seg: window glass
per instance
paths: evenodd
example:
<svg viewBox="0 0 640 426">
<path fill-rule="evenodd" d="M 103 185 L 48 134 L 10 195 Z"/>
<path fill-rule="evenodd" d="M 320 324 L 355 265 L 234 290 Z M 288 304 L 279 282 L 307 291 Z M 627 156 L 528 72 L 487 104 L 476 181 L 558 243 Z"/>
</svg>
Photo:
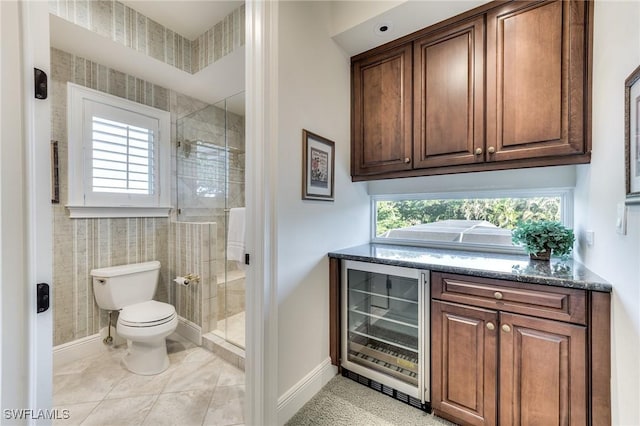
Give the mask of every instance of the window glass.
<svg viewBox="0 0 640 426">
<path fill-rule="evenodd" d="M 471 246 L 478 245 L 514 248 L 510 235 L 518 223 L 533 220 L 549 220 L 565 222 L 567 197 L 565 193 L 559 193 L 540 196 L 486 197 L 436 198 L 426 197 L 422 198 L 388 199 L 376 197 L 373 202 L 375 224 L 374 241 L 385 242 L 408 241 L 422 243 L 426 245 L 463 246 Z"/>
</svg>

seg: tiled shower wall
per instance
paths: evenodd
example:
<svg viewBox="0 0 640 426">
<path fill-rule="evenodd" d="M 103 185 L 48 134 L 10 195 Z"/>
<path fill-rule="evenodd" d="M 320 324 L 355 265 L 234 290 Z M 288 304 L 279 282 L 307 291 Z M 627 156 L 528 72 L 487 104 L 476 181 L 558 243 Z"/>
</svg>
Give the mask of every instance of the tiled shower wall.
<svg viewBox="0 0 640 426">
<path fill-rule="evenodd" d="M 202 108 L 207 104 L 57 49 L 51 49 L 51 71 L 50 94 L 52 101 L 52 139 L 58 141 L 59 150 L 60 204 L 53 204 L 54 270 L 53 300 L 54 310 L 54 346 L 97 333 L 106 323 L 106 313 L 100 311 L 94 301 L 90 270 L 96 268 L 158 259 L 162 265 L 156 299 L 176 304 L 177 311 L 180 316 L 199 325 L 203 322 L 200 293 L 195 293 L 196 287 L 176 292 L 172 279 L 177 275 L 194 271 L 179 272 L 175 268 L 183 262 L 178 255 L 177 244 L 190 244 L 191 239 L 178 238 L 175 226 L 168 218 L 78 219 L 69 219 L 65 206 L 68 200 L 67 169 L 67 82 L 71 82 L 135 101 L 143 104 L 170 111 L 172 119 L 172 147 L 175 147 L 175 123 L 178 118 Z M 192 259 L 198 259 L 202 251 L 193 252 Z M 204 256 L 209 258 L 211 249 Z M 175 176 L 175 169 L 170 172 Z"/>
<path fill-rule="evenodd" d="M 243 5 L 235 10 L 218 23 L 213 23 L 211 28 L 192 41 L 154 21 L 122 3 L 112 0 L 49 0 L 49 9 L 50 13 L 119 43 L 187 72 L 195 73 L 245 44 L 245 6 Z"/>
<path fill-rule="evenodd" d="M 187 286 L 175 285 L 174 305 L 181 316 L 188 319 L 206 332 L 211 317 L 215 320 L 217 311 L 217 294 L 210 289 L 215 289 L 215 256 L 217 240 L 215 223 L 196 223 L 176 222 L 172 221 L 170 227 L 171 246 L 175 248 L 175 261 L 171 269 L 175 272 L 174 276 L 185 276 L 189 274 L 197 275 L 200 279 L 197 283 L 192 282 Z"/>
</svg>

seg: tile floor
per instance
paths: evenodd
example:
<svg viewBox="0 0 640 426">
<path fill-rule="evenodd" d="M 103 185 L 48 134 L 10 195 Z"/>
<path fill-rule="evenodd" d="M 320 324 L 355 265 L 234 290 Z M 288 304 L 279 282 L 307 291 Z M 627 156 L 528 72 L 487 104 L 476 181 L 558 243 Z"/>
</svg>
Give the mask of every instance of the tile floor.
<svg viewBox="0 0 640 426">
<path fill-rule="evenodd" d="M 141 376 L 128 372 L 119 361 L 126 350 L 126 345 L 116 348 L 109 348 L 104 353 L 65 366 L 54 371 L 54 408 L 68 411 L 69 419 L 56 421 L 55 425 L 116 425 L 120 426 L 139 425 L 215 425 L 222 426 L 244 424 L 244 372 L 205 349 L 199 347 L 174 333 L 167 340 L 171 365 L 165 372 L 154 376 Z"/>
</svg>

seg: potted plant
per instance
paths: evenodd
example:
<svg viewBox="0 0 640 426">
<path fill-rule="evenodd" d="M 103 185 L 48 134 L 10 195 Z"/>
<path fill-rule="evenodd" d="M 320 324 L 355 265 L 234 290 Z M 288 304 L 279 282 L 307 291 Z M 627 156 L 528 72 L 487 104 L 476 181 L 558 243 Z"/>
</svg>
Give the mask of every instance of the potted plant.
<svg viewBox="0 0 640 426">
<path fill-rule="evenodd" d="M 575 239 L 573 230 L 566 228 L 559 222 L 542 220 L 520 223 L 512 233 L 512 241 L 516 244 L 522 244 L 532 260 L 549 260 L 551 255 L 560 256 L 565 256 L 571 253 Z"/>
</svg>

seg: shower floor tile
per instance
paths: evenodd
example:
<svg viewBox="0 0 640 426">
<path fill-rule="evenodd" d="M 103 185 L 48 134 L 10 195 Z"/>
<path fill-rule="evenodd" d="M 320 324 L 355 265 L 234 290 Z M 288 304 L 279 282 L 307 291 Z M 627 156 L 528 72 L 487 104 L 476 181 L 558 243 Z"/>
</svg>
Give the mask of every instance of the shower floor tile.
<svg viewBox="0 0 640 426">
<path fill-rule="evenodd" d="M 225 339 L 225 326 L 227 335 L 226 340 L 243 348 L 245 347 L 245 311 L 239 313 L 222 320 L 217 321 L 217 328 L 212 332 Z"/>
<path fill-rule="evenodd" d="M 140 376 L 129 372 L 120 361 L 126 350 L 126 345 L 116 348 L 105 348 L 103 353 L 57 369 L 54 373 L 54 407 L 61 412 L 67 410 L 69 418 L 53 421 L 57 425 L 142 425 L 179 424 L 184 426 L 210 424 L 229 426 L 243 424 L 244 390 L 244 372 L 210 352 L 197 346 L 174 333 L 167 340 L 171 365 L 165 372 L 154 376 Z"/>
</svg>

